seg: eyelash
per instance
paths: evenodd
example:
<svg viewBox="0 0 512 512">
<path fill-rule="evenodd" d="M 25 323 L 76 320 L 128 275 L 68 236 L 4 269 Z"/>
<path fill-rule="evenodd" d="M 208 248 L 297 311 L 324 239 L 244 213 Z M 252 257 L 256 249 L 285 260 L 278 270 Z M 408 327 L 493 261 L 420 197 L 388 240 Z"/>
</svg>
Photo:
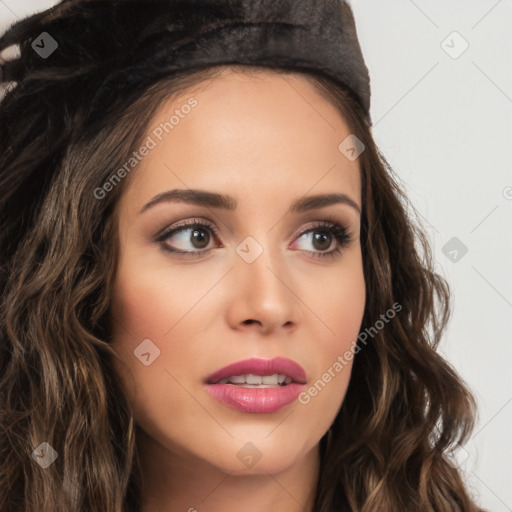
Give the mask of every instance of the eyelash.
<svg viewBox="0 0 512 512">
<path fill-rule="evenodd" d="M 352 240 L 346 228 L 334 222 L 330 218 L 323 221 L 317 221 L 314 225 L 299 233 L 295 238 L 295 241 L 305 234 L 312 232 L 319 231 L 325 232 L 333 235 L 338 244 L 337 248 L 327 252 L 303 251 L 310 254 L 315 258 L 320 259 L 328 257 L 334 258 L 340 254 L 344 248 L 348 246 Z M 203 220 L 191 219 L 164 231 L 161 235 L 157 235 L 156 242 L 161 244 L 162 249 L 173 254 L 200 257 L 204 253 L 209 252 L 211 249 L 200 250 L 196 251 L 184 251 L 177 249 L 172 249 L 164 243 L 167 239 L 176 234 L 189 229 L 198 228 L 204 228 L 211 231 L 216 239 L 219 240 L 219 234 L 216 228 L 208 222 Z"/>
</svg>

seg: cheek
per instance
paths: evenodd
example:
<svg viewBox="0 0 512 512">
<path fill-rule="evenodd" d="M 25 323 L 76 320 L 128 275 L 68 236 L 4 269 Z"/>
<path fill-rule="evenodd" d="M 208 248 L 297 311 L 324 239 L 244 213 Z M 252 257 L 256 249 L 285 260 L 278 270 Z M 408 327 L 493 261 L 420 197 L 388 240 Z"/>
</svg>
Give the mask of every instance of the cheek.
<svg viewBox="0 0 512 512">
<path fill-rule="evenodd" d="M 170 333 L 181 321 L 203 298 L 212 278 L 204 275 L 202 271 L 192 272 L 184 272 L 178 267 L 142 264 L 132 259 L 121 263 L 113 291 L 112 312 L 115 324 L 124 331 L 123 337 L 127 334 L 134 339 L 148 339 L 160 340 Z"/>
<path fill-rule="evenodd" d="M 316 288 L 316 293 L 310 293 L 309 297 L 313 298 L 315 310 L 319 318 L 327 327 L 322 331 L 328 333 L 321 339 L 325 340 L 325 353 L 331 355 L 346 351 L 356 339 L 360 329 L 366 301 L 366 291 L 364 275 L 360 251 L 356 251 L 337 272 L 330 276 Z"/>
<path fill-rule="evenodd" d="M 189 377 L 187 369 L 193 367 L 197 358 L 197 345 L 193 343 L 204 326 L 195 317 L 204 305 L 205 294 L 215 283 L 218 277 L 205 269 L 200 269 L 186 272 L 178 267 L 165 264 L 160 261 L 155 264 L 148 264 L 146 259 L 134 252 L 120 260 L 112 296 L 112 345 L 119 356 L 121 362 L 116 363 L 116 369 L 130 387 L 130 396 L 137 396 L 136 404 L 143 407 L 151 403 L 153 399 L 150 395 L 155 389 L 168 391 L 168 397 L 171 401 L 178 401 L 183 394 L 178 384 L 172 379 L 171 374 L 177 377 L 180 382 L 184 382 Z M 142 354 L 151 353 L 146 359 L 147 367 L 143 362 Z M 132 391 L 134 381 L 136 392 Z"/>
<path fill-rule="evenodd" d="M 134 409 L 137 422 L 149 431 L 156 425 L 165 425 L 169 420 L 169 411 L 185 411 L 190 405 L 190 398 L 172 376 L 176 374 L 173 364 L 178 368 L 190 368 L 193 363 L 186 341 L 191 338 L 190 325 L 185 315 L 202 297 L 195 286 L 178 271 L 152 265 L 142 264 L 134 258 L 120 261 L 112 298 L 113 333 L 113 346 L 120 359 L 114 361 L 114 367 L 117 374 L 122 380 L 124 388 Z M 168 340 L 171 336 L 175 342 L 172 346 L 172 365 L 169 352 L 170 348 Z M 145 353 L 150 353 L 146 360 L 147 365 L 143 362 Z M 178 380 L 183 383 L 183 376 L 178 374 Z M 157 434 L 158 429 L 153 434 Z"/>
<path fill-rule="evenodd" d="M 349 384 L 353 362 L 355 345 L 360 331 L 366 300 L 366 290 L 363 270 L 361 262 L 356 253 L 354 260 L 340 269 L 334 279 L 317 288 L 318 292 L 308 296 L 317 298 L 312 306 L 325 327 L 320 329 L 324 335 L 315 337 L 316 350 L 313 355 L 316 362 L 314 370 L 315 379 L 306 390 L 299 402 L 310 407 L 313 415 L 313 411 L 322 412 L 332 421 L 342 403 Z"/>
</svg>

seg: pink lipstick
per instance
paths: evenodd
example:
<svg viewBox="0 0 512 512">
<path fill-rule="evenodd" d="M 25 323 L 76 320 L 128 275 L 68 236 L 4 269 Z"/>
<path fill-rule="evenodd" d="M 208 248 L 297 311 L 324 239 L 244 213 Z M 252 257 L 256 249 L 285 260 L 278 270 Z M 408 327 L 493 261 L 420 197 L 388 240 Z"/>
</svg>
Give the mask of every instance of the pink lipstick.
<svg viewBox="0 0 512 512">
<path fill-rule="evenodd" d="M 303 368 L 292 360 L 281 357 L 270 359 L 261 359 L 253 358 L 236 362 L 220 369 L 207 377 L 204 382 L 207 390 L 211 395 L 226 405 L 247 413 L 271 413 L 282 409 L 293 402 L 304 388 L 306 381 L 306 374 Z"/>
</svg>

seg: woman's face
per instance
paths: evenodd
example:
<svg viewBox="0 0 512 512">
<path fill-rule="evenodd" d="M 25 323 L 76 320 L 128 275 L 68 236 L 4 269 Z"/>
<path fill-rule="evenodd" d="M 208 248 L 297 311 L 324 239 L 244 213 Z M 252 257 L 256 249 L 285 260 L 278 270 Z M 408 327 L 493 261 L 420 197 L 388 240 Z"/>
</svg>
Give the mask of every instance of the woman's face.
<svg viewBox="0 0 512 512">
<path fill-rule="evenodd" d="M 361 187 L 359 161 L 347 158 L 338 147 L 351 133 L 338 111 L 299 75 L 280 76 L 267 70 L 254 77 L 225 69 L 220 76 L 160 107 L 151 124 L 130 183 L 117 206 L 121 252 L 112 303 L 114 323 L 113 344 L 123 364 L 115 363 L 134 408 L 137 423 L 149 442 L 166 454 L 166 460 L 190 458 L 232 473 L 277 472 L 293 465 L 313 450 L 332 423 L 345 397 L 353 362 L 344 355 L 358 336 L 366 300 L 360 240 Z M 209 378 L 224 366 L 254 358 L 245 366 L 229 369 L 215 379 Z M 280 387 L 274 374 L 293 378 L 293 382 Z M 228 383 L 213 383 L 220 377 L 229 379 Z"/>
</svg>

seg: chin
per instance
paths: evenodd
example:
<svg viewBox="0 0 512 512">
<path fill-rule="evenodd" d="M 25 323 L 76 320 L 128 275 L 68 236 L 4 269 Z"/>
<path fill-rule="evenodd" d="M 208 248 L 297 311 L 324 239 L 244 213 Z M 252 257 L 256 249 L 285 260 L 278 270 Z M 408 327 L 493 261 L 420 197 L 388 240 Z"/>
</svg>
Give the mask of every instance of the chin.
<svg viewBox="0 0 512 512">
<path fill-rule="evenodd" d="M 250 435 L 243 439 L 233 439 L 230 447 L 225 447 L 208 457 L 208 461 L 226 473 L 237 475 L 262 475 L 279 473 L 291 467 L 307 455 L 315 445 L 313 444 L 312 448 L 304 446 L 305 439 L 292 445 L 290 441 L 276 436 L 273 440 L 265 439 L 250 441 Z M 269 436 L 267 431 L 264 436 Z"/>
<path fill-rule="evenodd" d="M 260 475 L 264 476 L 270 474 L 278 474 L 293 466 L 298 459 L 291 454 L 288 456 L 279 451 L 277 451 L 271 454 L 262 454 L 261 458 L 252 466 L 247 465 L 247 466 L 236 457 L 234 461 L 232 457 L 228 457 L 221 465 L 218 460 L 216 466 L 223 472 L 232 476 L 255 475 Z"/>
</svg>

